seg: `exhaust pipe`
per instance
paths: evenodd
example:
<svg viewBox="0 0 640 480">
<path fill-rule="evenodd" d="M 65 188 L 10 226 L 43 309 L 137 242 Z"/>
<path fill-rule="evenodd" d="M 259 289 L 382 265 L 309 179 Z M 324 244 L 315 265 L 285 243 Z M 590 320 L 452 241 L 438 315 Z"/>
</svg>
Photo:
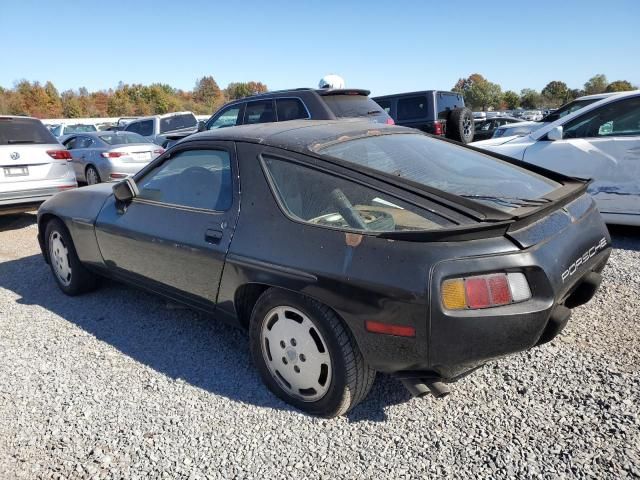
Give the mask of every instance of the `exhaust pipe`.
<svg viewBox="0 0 640 480">
<path fill-rule="evenodd" d="M 414 397 L 420 398 L 425 396 L 429 392 L 436 398 L 442 398 L 448 395 L 450 391 L 446 384 L 441 381 L 436 379 L 406 378 L 401 378 L 401 382 L 410 393 Z"/>
</svg>

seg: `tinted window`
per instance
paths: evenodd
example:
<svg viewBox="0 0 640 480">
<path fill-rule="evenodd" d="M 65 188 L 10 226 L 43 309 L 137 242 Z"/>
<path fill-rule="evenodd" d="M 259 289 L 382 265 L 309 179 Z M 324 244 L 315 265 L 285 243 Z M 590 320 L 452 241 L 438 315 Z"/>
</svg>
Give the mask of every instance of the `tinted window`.
<svg viewBox="0 0 640 480">
<path fill-rule="evenodd" d="M 285 121 L 299 119 L 306 119 L 310 117 L 302 101 L 296 98 L 284 99 L 276 99 L 276 105 L 278 121 Z"/>
<path fill-rule="evenodd" d="M 367 96 L 361 95 L 339 94 L 341 95 L 324 95 L 321 97 L 329 108 L 337 118 L 368 117 L 379 115 L 386 117 L 382 109 L 377 103 Z"/>
<path fill-rule="evenodd" d="M 197 120 L 193 114 L 189 113 L 190 114 L 181 114 L 163 118 L 160 119 L 160 133 L 164 133 L 179 130 L 181 129 L 194 128 L 197 126 Z M 151 135 L 151 133 L 147 134 L 141 133 L 143 135 Z"/>
<path fill-rule="evenodd" d="M 571 102 L 561 107 L 543 118 L 541 122 L 552 122 L 561 118 L 601 99 L 585 99 L 581 100 L 579 99 Z"/>
<path fill-rule="evenodd" d="M 138 133 L 143 136 L 152 136 L 154 132 L 153 124 L 153 120 L 145 120 L 147 121 L 142 121 L 138 123 L 138 129 L 137 133 Z"/>
<path fill-rule="evenodd" d="M 214 121 L 207 126 L 207 129 L 212 129 L 221 128 L 238 125 L 240 123 L 239 114 L 241 110 L 242 104 L 238 105 L 234 105 L 227 108 L 218 114 Z"/>
<path fill-rule="evenodd" d="M 448 112 L 455 109 L 464 107 L 464 101 L 462 96 L 458 94 L 439 92 L 435 94 L 437 110 L 437 115 L 439 119 L 446 119 L 448 115 Z"/>
<path fill-rule="evenodd" d="M 388 114 L 390 114 L 391 108 L 391 100 L 376 100 L 376 103 Z"/>
<path fill-rule="evenodd" d="M 74 125 L 68 125 L 64 126 L 64 134 L 94 132 L 98 130 L 95 125 L 87 124 L 76 124 Z"/>
<path fill-rule="evenodd" d="M 564 131 L 563 138 L 581 138 L 596 137 L 619 136 L 629 136 L 640 135 L 640 97 L 636 97 L 611 103 L 580 116 L 569 122 L 564 127 Z"/>
<path fill-rule="evenodd" d="M 490 203 L 493 207 L 508 211 L 516 207 L 494 200 L 496 196 L 509 199 L 522 198 L 538 198 L 558 188 L 559 184 L 551 180 L 490 156 L 419 134 L 394 134 L 368 137 L 338 143 L 319 149 L 321 153 L 345 160 L 357 165 L 367 167 L 444 191 Z M 492 197 L 492 199 L 483 199 L 478 197 Z"/>
<path fill-rule="evenodd" d="M 51 133 L 55 136 L 61 136 L 62 126 L 63 125 L 58 125 L 50 129 Z"/>
<path fill-rule="evenodd" d="M 220 150 L 192 150 L 178 153 L 139 180 L 138 185 L 140 191 L 139 198 L 170 204 L 203 209 L 223 211 L 228 209 L 232 203 L 232 183 L 230 167 L 230 158 L 228 152 Z"/>
<path fill-rule="evenodd" d="M 126 131 L 137 133 L 139 133 L 140 129 L 140 125 L 139 122 L 132 122 L 125 126 L 124 129 Z"/>
<path fill-rule="evenodd" d="M 275 187 L 275 192 L 285 210 L 295 218 L 316 225 L 341 229 L 377 232 L 384 231 L 427 230 L 440 228 L 446 222 L 440 217 L 375 189 L 290 162 L 266 157 L 265 164 Z"/>
<path fill-rule="evenodd" d="M 104 142 L 110 145 L 132 144 L 139 143 L 151 143 L 149 140 L 136 133 L 128 132 L 115 132 L 110 134 L 102 134 L 99 138 Z"/>
<path fill-rule="evenodd" d="M 428 100 L 426 96 L 422 95 L 420 96 L 402 98 L 398 99 L 397 112 L 397 121 L 424 119 L 428 117 Z"/>
<path fill-rule="evenodd" d="M 246 124 L 267 123 L 276 121 L 273 109 L 273 100 L 266 100 L 264 101 L 247 102 L 244 117 L 244 123 Z"/>
<path fill-rule="evenodd" d="M 64 142 L 63 145 L 69 150 L 76 148 L 76 137 L 72 137 Z"/>
<path fill-rule="evenodd" d="M 25 144 L 54 144 L 58 143 L 52 134 L 39 120 L 28 118 L 0 117 L 0 145 Z"/>
</svg>

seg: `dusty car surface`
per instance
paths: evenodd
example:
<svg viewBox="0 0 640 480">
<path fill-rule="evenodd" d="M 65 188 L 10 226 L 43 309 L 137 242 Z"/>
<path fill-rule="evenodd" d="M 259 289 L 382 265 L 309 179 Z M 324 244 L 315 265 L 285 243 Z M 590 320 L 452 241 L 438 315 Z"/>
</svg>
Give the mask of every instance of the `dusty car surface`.
<svg viewBox="0 0 640 480">
<path fill-rule="evenodd" d="M 354 121 L 317 121 L 307 120 L 227 128 L 193 135 L 156 159 L 136 175 L 114 185 L 101 184 L 59 194 L 40 207 L 38 219 L 40 245 L 58 286 L 71 296 L 96 288 L 102 275 L 143 287 L 247 328 L 253 359 L 266 385 L 281 398 L 306 412 L 327 416 L 342 415 L 367 396 L 377 371 L 396 375 L 414 395 L 447 393 L 447 384 L 496 357 L 521 351 L 551 340 L 566 325 L 572 308 L 588 301 L 596 291 L 611 248 L 608 233 L 584 182 L 405 128 Z"/>
</svg>

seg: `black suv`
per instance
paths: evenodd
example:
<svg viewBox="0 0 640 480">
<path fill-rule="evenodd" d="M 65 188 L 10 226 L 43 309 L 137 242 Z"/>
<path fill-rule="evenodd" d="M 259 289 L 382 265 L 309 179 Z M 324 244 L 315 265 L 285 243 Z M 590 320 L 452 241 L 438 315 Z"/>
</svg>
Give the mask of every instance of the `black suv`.
<svg viewBox="0 0 640 480">
<path fill-rule="evenodd" d="M 276 91 L 247 97 L 228 103 L 212 116 L 199 130 L 208 130 L 237 125 L 275 122 L 302 119 L 332 120 L 342 118 L 365 117 L 379 123 L 393 123 L 388 114 L 368 96 L 370 92 L 366 90 L 356 89 L 317 89 L 301 88 L 299 89 Z"/>
<path fill-rule="evenodd" d="M 465 107 L 463 96 L 454 92 L 430 90 L 374 97 L 373 100 L 385 110 L 393 119 L 397 125 L 415 128 L 430 134 L 443 136 L 464 143 L 473 142 L 474 132 L 474 123 L 472 111 Z"/>
</svg>

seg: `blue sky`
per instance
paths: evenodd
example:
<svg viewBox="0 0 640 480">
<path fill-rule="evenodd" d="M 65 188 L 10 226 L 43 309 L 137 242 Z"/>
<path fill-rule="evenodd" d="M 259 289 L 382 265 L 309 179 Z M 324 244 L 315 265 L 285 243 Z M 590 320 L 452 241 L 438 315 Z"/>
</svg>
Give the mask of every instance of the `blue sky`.
<svg viewBox="0 0 640 480">
<path fill-rule="evenodd" d="M 371 89 L 374 95 L 432 88 L 450 89 L 458 78 L 477 72 L 508 89 L 541 88 L 550 80 L 563 80 L 572 88 L 580 87 L 592 75 L 603 72 L 610 80 L 625 79 L 640 85 L 640 62 L 637 55 L 640 42 L 640 1 L 537 1 L 526 4 L 516 1 L 345 1 L 213 1 L 185 0 L 181 2 L 136 0 L 64 1 L 6 0 L 0 9 L 0 86 L 11 87 L 17 79 L 53 81 L 60 90 L 84 86 L 91 90 L 116 87 L 118 82 L 147 84 L 159 82 L 190 90 L 198 77 L 212 74 L 222 88 L 232 81 L 260 80 L 273 89 L 316 85 L 321 76 L 328 73 L 342 74 L 348 86 Z"/>
</svg>

